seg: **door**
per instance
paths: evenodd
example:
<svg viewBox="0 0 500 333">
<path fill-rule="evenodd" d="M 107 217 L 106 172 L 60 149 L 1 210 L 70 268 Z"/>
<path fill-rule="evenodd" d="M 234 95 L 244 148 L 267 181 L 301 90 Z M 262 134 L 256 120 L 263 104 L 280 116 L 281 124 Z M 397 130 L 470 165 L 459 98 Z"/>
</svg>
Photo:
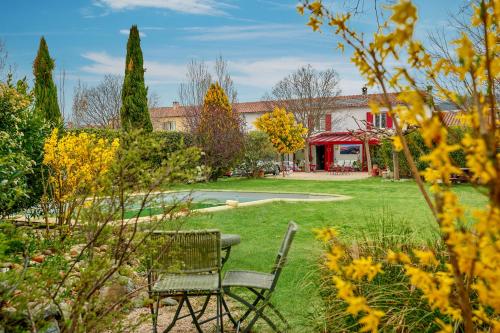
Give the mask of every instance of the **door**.
<svg viewBox="0 0 500 333">
<path fill-rule="evenodd" d="M 319 145 L 317 146 L 316 147 L 316 170 L 324 170 L 325 168 L 325 146 L 323 145 Z"/>
</svg>

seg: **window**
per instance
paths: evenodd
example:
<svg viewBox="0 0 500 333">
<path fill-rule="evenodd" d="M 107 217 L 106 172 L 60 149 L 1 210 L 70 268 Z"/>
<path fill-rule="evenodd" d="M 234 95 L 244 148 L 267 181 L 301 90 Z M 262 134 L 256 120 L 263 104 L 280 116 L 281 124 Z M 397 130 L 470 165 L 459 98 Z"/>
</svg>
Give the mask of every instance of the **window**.
<svg viewBox="0 0 500 333">
<path fill-rule="evenodd" d="M 387 114 L 384 112 L 376 115 L 374 115 L 374 127 L 379 128 L 387 128 Z"/>
<path fill-rule="evenodd" d="M 168 121 L 163 123 L 163 130 L 170 131 L 175 131 L 176 129 L 176 122 L 174 121 Z"/>
<path fill-rule="evenodd" d="M 325 129 L 325 118 L 320 118 L 319 123 L 318 130 L 320 131 L 324 131 Z"/>
</svg>

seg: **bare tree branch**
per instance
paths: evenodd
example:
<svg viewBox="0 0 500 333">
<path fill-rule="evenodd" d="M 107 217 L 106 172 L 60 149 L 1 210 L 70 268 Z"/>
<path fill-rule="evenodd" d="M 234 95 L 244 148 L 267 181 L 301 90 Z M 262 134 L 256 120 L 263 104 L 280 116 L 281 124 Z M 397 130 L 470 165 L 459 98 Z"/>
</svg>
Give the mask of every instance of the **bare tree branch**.
<svg viewBox="0 0 500 333">
<path fill-rule="evenodd" d="M 107 128 L 119 128 L 119 114 L 121 106 L 121 86 L 123 81 L 122 77 L 115 75 L 106 75 L 101 83 L 95 87 L 89 88 L 84 84 L 79 81 L 75 88 L 73 100 L 73 120 L 78 127 L 83 127 L 87 126 Z"/>
<path fill-rule="evenodd" d="M 318 131 L 324 130 L 321 125 L 325 120 L 327 114 L 331 112 L 335 107 L 335 99 L 340 93 L 338 73 L 334 69 L 330 69 L 323 71 L 316 71 L 310 64 L 300 68 L 296 71 L 283 79 L 275 85 L 269 97 L 268 107 L 270 111 L 275 106 L 283 107 L 288 111 L 293 113 L 298 123 L 300 123 L 309 130 L 307 136 L 309 138 Z M 309 148 L 306 143 L 306 170 L 309 170 Z M 336 119 L 331 122 L 339 122 L 343 119 Z"/>
<path fill-rule="evenodd" d="M 194 133 L 198 127 L 198 124 L 205 95 L 211 83 L 216 82 L 223 88 L 231 103 L 235 103 L 237 99 L 237 92 L 228 70 L 227 62 L 220 55 L 216 60 L 214 65 L 215 75 L 215 81 L 211 74 L 206 63 L 195 59 L 191 60 L 187 67 L 187 72 L 186 77 L 187 81 L 179 86 L 179 94 L 180 104 L 186 109 L 186 127 L 190 133 Z"/>
</svg>

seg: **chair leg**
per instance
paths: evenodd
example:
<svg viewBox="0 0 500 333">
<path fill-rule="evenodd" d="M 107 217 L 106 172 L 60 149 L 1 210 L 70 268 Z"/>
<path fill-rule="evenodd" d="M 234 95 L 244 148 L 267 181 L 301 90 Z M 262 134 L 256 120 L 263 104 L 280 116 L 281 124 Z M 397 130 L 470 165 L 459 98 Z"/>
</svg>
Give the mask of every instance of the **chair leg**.
<svg viewBox="0 0 500 333">
<path fill-rule="evenodd" d="M 176 310 L 176 312 L 171 322 L 167 328 L 162 332 L 164 333 L 169 332 L 175 325 L 175 324 L 179 317 L 182 307 L 184 303 L 187 299 L 185 295 L 183 295 Z"/>
<path fill-rule="evenodd" d="M 281 321 L 286 325 L 287 329 L 291 326 L 289 324 L 288 322 L 284 316 L 279 311 L 270 301 L 268 304 L 268 305 L 272 311 L 276 314 Z"/>
<path fill-rule="evenodd" d="M 209 303 L 211 297 L 210 293 L 206 298 L 206 299 L 201 309 L 200 311 L 199 309 L 199 315 L 198 313 L 197 319 L 200 319 L 204 314 Z"/>
<path fill-rule="evenodd" d="M 261 318 L 266 321 L 273 331 L 279 332 L 276 326 L 268 316 L 263 313 L 264 308 L 268 305 L 268 299 L 264 298 L 261 296 L 256 299 L 253 303 L 251 303 L 239 296 L 226 290 L 226 294 L 246 306 L 248 309 L 243 318 L 243 317 L 238 320 L 238 327 L 242 322 L 251 312 L 255 312 L 256 314 L 249 324 L 244 328 L 243 332 L 249 332 L 257 320 Z M 256 305 L 260 300 L 264 300 L 264 304 L 257 309 Z"/>
<path fill-rule="evenodd" d="M 186 300 L 186 304 L 193 320 L 193 322 L 196 328 L 199 333 L 203 333 L 203 332 L 198 321 L 196 316 L 196 312 L 194 311 L 192 306 L 187 296 L 185 296 Z"/>
<path fill-rule="evenodd" d="M 237 322 L 231 314 L 228 306 L 224 298 L 225 297 L 221 297 L 222 304 L 228 316 L 232 323 L 233 323 L 234 327 L 237 327 L 238 323 Z"/>
</svg>

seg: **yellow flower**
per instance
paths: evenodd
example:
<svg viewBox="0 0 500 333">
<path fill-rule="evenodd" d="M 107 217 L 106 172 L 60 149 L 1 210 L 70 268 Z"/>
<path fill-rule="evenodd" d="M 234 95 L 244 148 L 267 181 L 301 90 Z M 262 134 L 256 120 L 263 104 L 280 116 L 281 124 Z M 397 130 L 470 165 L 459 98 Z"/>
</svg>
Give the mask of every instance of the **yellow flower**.
<svg viewBox="0 0 500 333">
<path fill-rule="evenodd" d="M 373 264 L 371 256 L 365 258 L 361 258 L 353 260 L 351 264 L 345 267 L 345 272 L 347 276 L 355 280 L 360 280 L 366 277 L 368 281 L 371 281 L 378 273 L 382 272 L 382 267 L 381 263 Z"/>
<path fill-rule="evenodd" d="M 331 227 L 327 228 L 323 228 L 319 229 L 320 228 L 314 228 L 313 231 L 316 235 L 316 238 L 324 242 L 328 242 L 338 236 L 338 232 L 335 228 Z"/>
<path fill-rule="evenodd" d="M 417 250 L 413 250 L 413 254 L 419 259 L 420 264 L 428 266 L 435 266 L 439 265 L 439 261 L 435 258 L 434 254 L 430 251 Z"/>
<path fill-rule="evenodd" d="M 371 309 L 367 314 L 367 315 L 360 319 L 358 322 L 364 326 L 360 329 L 360 332 L 371 332 L 373 333 L 378 332 L 378 326 L 380 322 L 380 320 L 384 315 L 385 313 L 379 310 L 373 310 Z"/>
</svg>

